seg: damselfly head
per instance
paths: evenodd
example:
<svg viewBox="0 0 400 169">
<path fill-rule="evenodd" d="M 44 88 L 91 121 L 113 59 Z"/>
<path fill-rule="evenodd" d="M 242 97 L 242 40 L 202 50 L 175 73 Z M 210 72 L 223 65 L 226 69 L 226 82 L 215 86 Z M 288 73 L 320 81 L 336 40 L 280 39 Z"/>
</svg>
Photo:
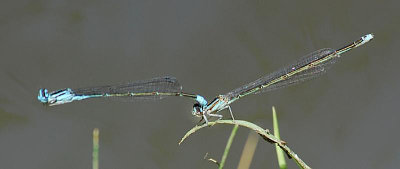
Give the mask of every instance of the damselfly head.
<svg viewBox="0 0 400 169">
<path fill-rule="evenodd" d="M 203 116 L 202 115 L 203 108 L 202 107 L 199 103 L 195 103 L 193 106 L 192 115 L 199 117 Z"/>
</svg>

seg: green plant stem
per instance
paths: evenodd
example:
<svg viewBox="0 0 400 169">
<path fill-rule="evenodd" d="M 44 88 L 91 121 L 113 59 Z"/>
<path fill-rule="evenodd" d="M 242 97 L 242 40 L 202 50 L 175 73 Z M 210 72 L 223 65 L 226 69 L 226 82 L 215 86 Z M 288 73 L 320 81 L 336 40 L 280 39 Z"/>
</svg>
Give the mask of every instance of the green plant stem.
<svg viewBox="0 0 400 169">
<path fill-rule="evenodd" d="M 236 124 L 233 128 L 230 136 L 227 143 L 222 157 L 221 160 L 219 167 L 219 169 L 223 169 L 226 159 L 229 153 L 230 148 L 232 144 L 234 138 L 236 134 L 239 127 L 240 126 Z"/>
<path fill-rule="evenodd" d="M 278 162 L 280 169 L 286 169 L 287 167 L 283 150 L 279 147 L 279 145 L 275 143 L 276 150 Z M 276 112 L 275 107 L 272 107 L 273 117 L 274 135 L 276 138 L 280 139 L 279 127 L 278 122 L 278 118 Z"/>
</svg>

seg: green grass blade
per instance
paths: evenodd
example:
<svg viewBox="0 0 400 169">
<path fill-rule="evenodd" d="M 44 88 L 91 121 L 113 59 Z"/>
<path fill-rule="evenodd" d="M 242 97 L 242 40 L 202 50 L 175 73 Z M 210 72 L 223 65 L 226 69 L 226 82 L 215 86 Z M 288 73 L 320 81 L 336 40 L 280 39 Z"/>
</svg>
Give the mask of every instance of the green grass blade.
<svg viewBox="0 0 400 169">
<path fill-rule="evenodd" d="M 233 128 L 230 136 L 226 145 L 223 156 L 222 157 L 219 167 L 219 169 L 223 169 L 226 159 L 229 153 L 230 148 L 232 144 L 234 138 L 237 132 L 239 125 L 235 124 Z"/>
<path fill-rule="evenodd" d="M 285 169 L 287 168 L 287 164 L 285 158 L 285 152 L 280 148 L 278 144 L 275 143 L 276 150 L 278 162 L 280 169 Z M 273 120 L 274 136 L 279 139 L 280 139 L 279 129 L 278 120 L 276 112 L 274 105 L 272 108 L 273 116 Z"/>
</svg>

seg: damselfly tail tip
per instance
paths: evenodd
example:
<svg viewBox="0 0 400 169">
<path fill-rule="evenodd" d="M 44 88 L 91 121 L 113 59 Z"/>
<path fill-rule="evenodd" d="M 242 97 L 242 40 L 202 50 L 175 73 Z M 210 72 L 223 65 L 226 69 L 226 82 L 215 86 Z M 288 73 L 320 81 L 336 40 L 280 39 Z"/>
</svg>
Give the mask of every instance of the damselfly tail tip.
<svg viewBox="0 0 400 169">
<path fill-rule="evenodd" d="M 365 35 L 361 37 L 361 43 L 357 44 L 356 47 L 360 46 L 370 41 L 374 38 L 374 36 L 371 32 L 370 34 Z"/>
<path fill-rule="evenodd" d="M 39 89 L 39 92 L 37 97 L 40 102 L 44 103 L 48 103 L 49 94 L 47 89 L 43 88 L 44 89 Z"/>
<path fill-rule="evenodd" d="M 374 37 L 373 33 L 369 33 L 371 34 L 368 34 L 362 37 L 363 40 L 367 42 L 373 39 Z"/>
</svg>

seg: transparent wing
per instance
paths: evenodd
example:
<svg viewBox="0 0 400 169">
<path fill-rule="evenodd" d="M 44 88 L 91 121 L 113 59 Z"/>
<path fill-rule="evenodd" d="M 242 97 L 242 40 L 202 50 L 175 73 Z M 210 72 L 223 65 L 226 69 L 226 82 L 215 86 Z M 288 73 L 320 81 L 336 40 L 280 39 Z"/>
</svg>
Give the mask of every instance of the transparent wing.
<svg viewBox="0 0 400 169">
<path fill-rule="evenodd" d="M 255 94 L 263 92 L 277 89 L 295 84 L 307 80 L 312 79 L 326 72 L 326 70 L 332 66 L 337 61 L 338 55 L 336 54 L 334 49 L 327 48 L 325 49 L 321 49 L 304 56 L 299 60 L 293 64 L 291 64 L 279 70 L 258 79 L 253 82 L 249 83 L 230 92 L 225 95 L 229 98 L 233 99 L 245 96 L 249 94 L 255 93 Z"/>
</svg>

